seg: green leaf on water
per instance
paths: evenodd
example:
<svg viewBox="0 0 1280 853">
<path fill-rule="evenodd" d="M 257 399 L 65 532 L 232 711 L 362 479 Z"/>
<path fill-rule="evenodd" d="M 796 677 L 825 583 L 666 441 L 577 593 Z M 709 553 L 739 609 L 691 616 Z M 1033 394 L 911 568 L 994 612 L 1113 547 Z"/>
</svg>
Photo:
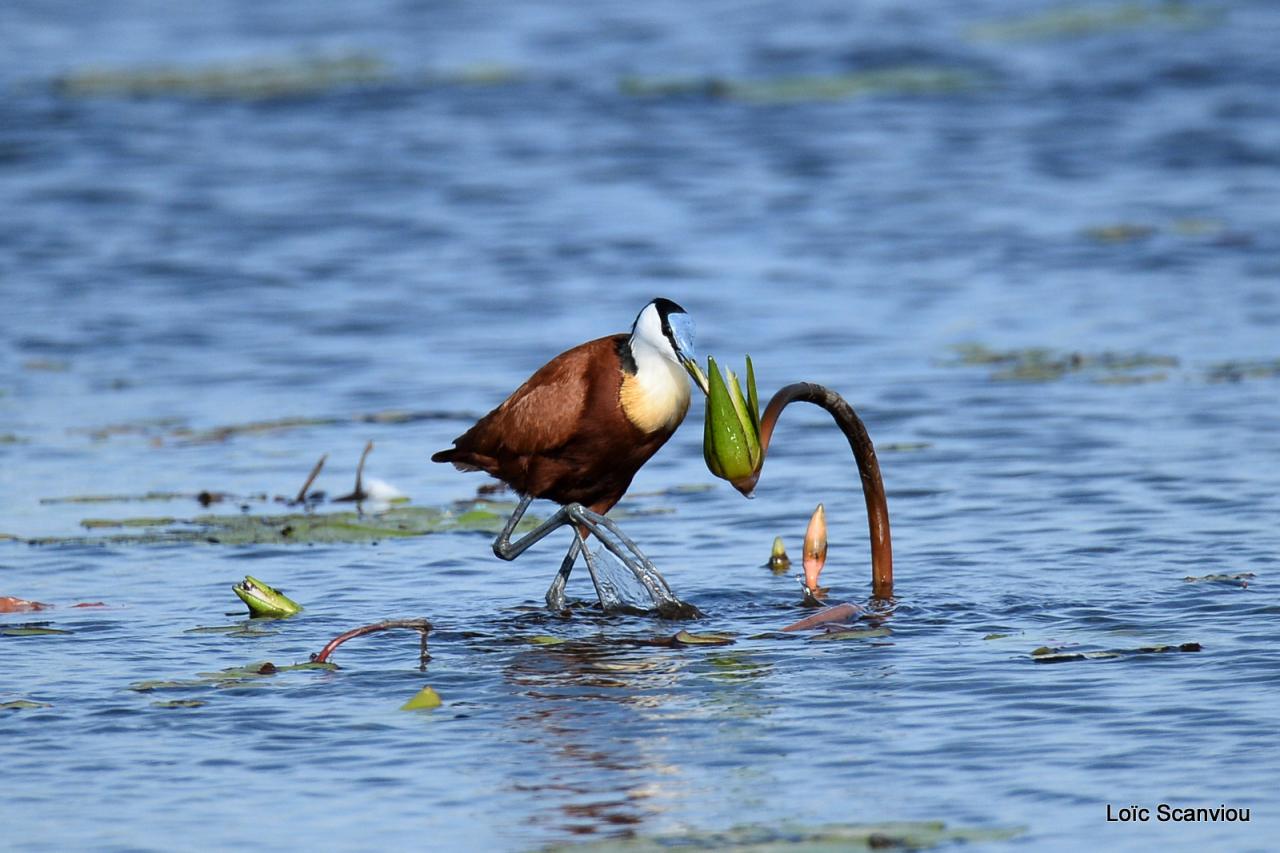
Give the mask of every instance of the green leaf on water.
<svg viewBox="0 0 1280 853">
<path fill-rule="evenodd" d="M 209 686 L 209 681 L 201 679 L 193 679 L 191 680 L 149 680 L 137 682 L 130 685 L 129 689 L 138 692 L 152 692 L 158 690 L 168 690 L 202 688 Z"/>
<path fill-rule="evenodd" d="M 703 645 L 712 645 L 716 646 L 733 644 L 735 641 L 731 635 L 720 633 L 692 633 L 682 629 L 672 638 L 673 644 L 678 646 Z"/>
<path fill-rule="evenodd" d="M 548 646 L 565 644 L 566 640 L 562 638 L 549 635 L 536 635 L 525 638 L 526 642 L 535 645 Z"/>
<path fill-rule="evenodd" d="M 90 518 L 81 520 L 80 524 L 87 529 L 165 527 L 178 523 L 178 519 L 167 517 L 142 517 L 119 519 L 98 519 Z"/>
<path fill-rule="evenodd" d="M 1200 643 L 1190 642 L 1174 645 L 1162 645 L 1123 649 L 1100 650 L 1076 652 L 1064 652 L 1060 649 L 1040 647 L 1031 652 L 1032 659 L 1038 663 L 1056 663 L 1086 660 L 1111 659 L 1153 654 L 1188 652 L 1198 652 L 1202 650 Z"/>
<path fill-rule="evenodd" d="M 1154 29 L 1160 27 L 1195 29 L 1207 27 L 1221 20 L 1223 13 L 1221 9 L 1205 8 L 1194 4 L 1173 0 L 1164 3 L 1124 2 L 1114 4 L 1066 5 L 1002 21 L 992 21 L 971 27 L 968 32 L 970 38 L 982 41 L 1012 41 L 1080 38 L 1102 33 L 1133 29 Z"/>
<path fill-rule="evenodd" d="M 428 686 L 423 688 L 416 694 L 399 709 L 404 711 L 431 710 L 440 707 L 442 704 L 441 696 L 432 688 Z"/>
<path fill-rule="evenodd" d="M 396 505 L 384 512 L 376 513 L 349 511 L 327 512 L 301 512 L 271 515 L 243 514 L 205 514 L 186 519 L 151 517 L 112 520 L 86 519 L 81 524 L 93 530 L 119 529 L 125 532 L 83 537 L 48 537 L 25 540 L 34 545 L 159 544 L 183 543 L 232 545 L 273 544 L 369 543 L 392 538 L 402 538 L 457 531 L 499 532 L 516 503 L 507 501 L 473 500 L 437 507 Z M 525 532 L 537 526 L 539 519 L 527 514 L 517 528 L 517 532 Z"/>
<path fill-rule="evenodd" d="M 1184 578 L 1184 582 L 1195 583 L 1225 583 L 1244 587 L 1248 587 L 1248 581 L 1257 576 L 1252 572 L 1245 572 L 1234 574 L 1211 574 L 1203 576 L 1188 576 Z"/>
<path fill-rule="evenodd" d="M 272 676 L 287 672 L 303 670 L 336 670 L 337 666 L 331 663 L 319 663 L 309 662 L 278 666 L 266 660 L 213 672 L 198 673 L 198 678 L 173 680 L 151 680 L 136 682 L 128 688 L 137 692 L 150 692 L 160 690 L 194 690 L 216 688 L 237 688 L 267 684 Z"/>
<path fill-rule="evenodd" d="M 960 844 L 987 844 L 1016 838 L 1027 830 L 1023 827 L 964 827 L 950 828 L 942 821 L 904 821 L 869 824 L 831 824 L 812 826 L 785 824 L 774 826 L 739 826 L 719 831 L 690 831 L 658 835 L 608 839 L 580 844 L 554 845 L 543 849 L 543 853 L 668 853 L 673 851 L 734 850 L 768 853 L 842 853 L 853 850 L 920 850 Z"/>
<path fill-rule="evenodd" d="M 31 636 L 62 635 L 71 635 L 71 631 L 47 627 L 43 624 L 20 624 L 0 627 L 0 636 L 20 637 Z"/>
<path fill-rule="evenodd" d="M 203 707 L 207 704 L 206 701 L 193 699 L 174 699 L 176 700 L 155 701 L 151 703 L 153 707 L 170 709 L 189 708 Z"/>
<path fill-rule="evenodd" d="M 634 97 L 698 97 L 739 101 L 763 105 L 835 101 L 861 97 L 945 96 L 972 90 L 988 83 L 984 78 L 968 70 L 954 67 L 917 65 L 902 65 L 827 75 L 777 77 L 769 79 L 737 79 L 717 77 L 662 78 L 624 77 L 619 83 L 622 93 Z"/>
<path fill-rule="evenodd" d="M 836 630 L 819 633 L 811 637 L 812 640 L 823 641 L 879 638 L 892 635 L 889 628 L 881 626 L 867 629 Z"/>
</svg>

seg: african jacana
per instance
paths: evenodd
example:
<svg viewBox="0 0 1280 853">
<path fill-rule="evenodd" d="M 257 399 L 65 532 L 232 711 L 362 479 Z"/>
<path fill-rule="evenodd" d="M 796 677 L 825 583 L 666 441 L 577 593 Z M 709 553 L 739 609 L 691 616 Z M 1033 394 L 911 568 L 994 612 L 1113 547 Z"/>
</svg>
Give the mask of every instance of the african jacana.
<svg viewBox="0 0 1280 853">
<path fill-rule="evenodd" d="M 522 499 L 492 546 L 497 557 L 511 561 L 559 527 L 572 523 L 576 534 L 545 600 L 550 608 L 564 608 L 564 587 L 579 552 L 583 554 L 603 607 L 608 605 L 585 537 L 591 533 L 628 567 L 645 587 L 662 614 L 696 616 L 697 610 L 679 601 L 650 561 L 605 513 L 624 495 L 637 471 L 660 449 L 682 422 L 689 408 L 691 392 L 686 370 L 706 392 L 705 380 L 696 364 L 693 345 L 694 323 L 682 307 L 662 297 L 643 307 L 629 332 L 588 341 L 557 356 L 538 370 L 507 399 L 454 441 L 454 447 L 432 455 L 433 462 L 450 462 L 463 471 L 483 470 L 510 485 Z M 562 506 L 551 518 L 512 544 L 509 538 L 534 498 L 551 500 Z"/>
</svg>

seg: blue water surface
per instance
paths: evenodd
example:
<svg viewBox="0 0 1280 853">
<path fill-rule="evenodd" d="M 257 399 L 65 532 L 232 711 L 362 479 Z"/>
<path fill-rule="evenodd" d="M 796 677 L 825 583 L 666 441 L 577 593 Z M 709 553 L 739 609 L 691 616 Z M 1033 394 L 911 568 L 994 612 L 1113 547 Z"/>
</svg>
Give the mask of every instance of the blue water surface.
<svg viewBox="0 0 1280 853">
<path fill-rule="evenodd" d="M 1280 604 L 1273 577 L 1280 550 L 1280 110 L 1280 8 L 1271 2 L 951 3 L 344 3 L 85 4 L 9 0 L 0 11 L 0 546 L 0 593 L 52 603 L 51 611 L 0 616 L 0 630 L 40 619 L 70 635 L 0 636 L 0 703 L 26 699 L 48 707 L 0 711 L 4 745 L 3 846 L 8 850 L 331 849 L 535 850 L 551 845 L 729 829 L 921 820 L 1022 833 L 991 849 L 1274 850 L 1279 810 Z M 543 362 L 574 343 L 621 330 L 653 296 L 676 299 L 698 320 L 698 349 L 736 366 L 749 351 L 764 395 L 798 379 L 828 384 L 856 406 L 878 447 L 893 521 L 898 600 L 885 637 L 830 642 L 771 634 L 802 615 L 797 580 L 762 567 L 777 534 L 797 557 L 809 513 L 824 502 L 832 532 L 824 581 L 834 601 L 866 601 L 868 560 L 861 491 L 844 440 L 817 408 L 787 409 L 753 502 L 709 476 L 701 456 L 701 407 L 636 480 L 620 520 L 681 594 L 708 614 L 690 629 L 732 633 L 735 645 L 673 649 L 619 643 L 668 636 L 687 625 L 579 608 L 562 618 L 540 607 L 568 537 L 561 533 L 510 565 L 493 558 L 487 532 L 332 545 L 128 544 L 81 520 L 201 516 L 197 491 L 292 496 L 319 455 L 330 454 L 316 487 L 347 492 L 365 441 L 376 442 L 366 470 L 429 507 L 469 498 L 485 480 L 427 461 Z M 342 646 L 338 672 L 292 671 L 241 686 L 130 690 L 255 662 L 300 663 L 340 631 L 386 617 L 427 617 L 435 626 L 425 673 L 413 634 L 387 632 Z M 249 573 L 283 588 L 307 610 L 250 637 L 189 630 L 239 622 L 230 585 Z M 1159 805 L 1249 807 L 1250 823 L 1108 823 L 1107 807 Z M 1038 664 L 1033 649 L 1125 650 L 1187 642 L 1203 650 Z M 193 441 L 201 430 L 297 417 L 309 424 Z M 48 498 L 185 494 L 163 502 L 48 503 Z M 425 684 L 445 702 L 432 713 L 397 710 Z M 575 574 L 569 594 L 590 601 L 591 585 Z M 1017 349 L 1022 361 L 977 358 Z"/>
</svg>

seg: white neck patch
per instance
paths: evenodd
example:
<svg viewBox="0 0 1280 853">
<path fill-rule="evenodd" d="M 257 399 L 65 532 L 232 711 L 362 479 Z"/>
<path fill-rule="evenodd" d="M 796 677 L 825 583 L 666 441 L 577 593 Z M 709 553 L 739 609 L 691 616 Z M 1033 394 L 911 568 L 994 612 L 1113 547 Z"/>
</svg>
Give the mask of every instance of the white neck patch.
<svg viewBox="0 0 1280 853">
<path fill-rule="evenodd" d="M 655 305 L 651 303 L 645 307 L 637 318 L 632 332 L 631 343 L 633 354 L 639 357 L 638 349 L 647 348 L 678 364 L 678 360 L 671 342 L 663 332 L 661 317 Z"/>
<path fill-rule="evenodd" d="M 636 367 L 635 375 L 624 377 L 621 392 L 621 401 L 624 412 L 631 421 L 645 433 L 674 428 L 682 421 L 689 407 L 691 392 L 688 374 L 679 362 L 671 343 L 663 333 L 661 318 L 656 308 L 651 304 L 642 311 L 636 322 L 628 345 Z"/>
</svg>

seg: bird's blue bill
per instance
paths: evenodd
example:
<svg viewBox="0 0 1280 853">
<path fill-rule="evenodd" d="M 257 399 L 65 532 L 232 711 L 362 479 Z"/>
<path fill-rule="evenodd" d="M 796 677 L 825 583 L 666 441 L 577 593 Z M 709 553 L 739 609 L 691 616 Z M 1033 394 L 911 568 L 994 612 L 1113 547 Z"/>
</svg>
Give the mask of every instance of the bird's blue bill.
<svg viewBox="0 0 1280 853">
<path fill-rule="evenodd" d="M 698 365 L 696 351 L 694 344 L 695 323 L 692 317 L 684 313 L 674 313 L 668 316 L 668 323 L 679 359 L 704 394 L 709 393 L 709 387 L 707 378 Z"/>
</svg>

